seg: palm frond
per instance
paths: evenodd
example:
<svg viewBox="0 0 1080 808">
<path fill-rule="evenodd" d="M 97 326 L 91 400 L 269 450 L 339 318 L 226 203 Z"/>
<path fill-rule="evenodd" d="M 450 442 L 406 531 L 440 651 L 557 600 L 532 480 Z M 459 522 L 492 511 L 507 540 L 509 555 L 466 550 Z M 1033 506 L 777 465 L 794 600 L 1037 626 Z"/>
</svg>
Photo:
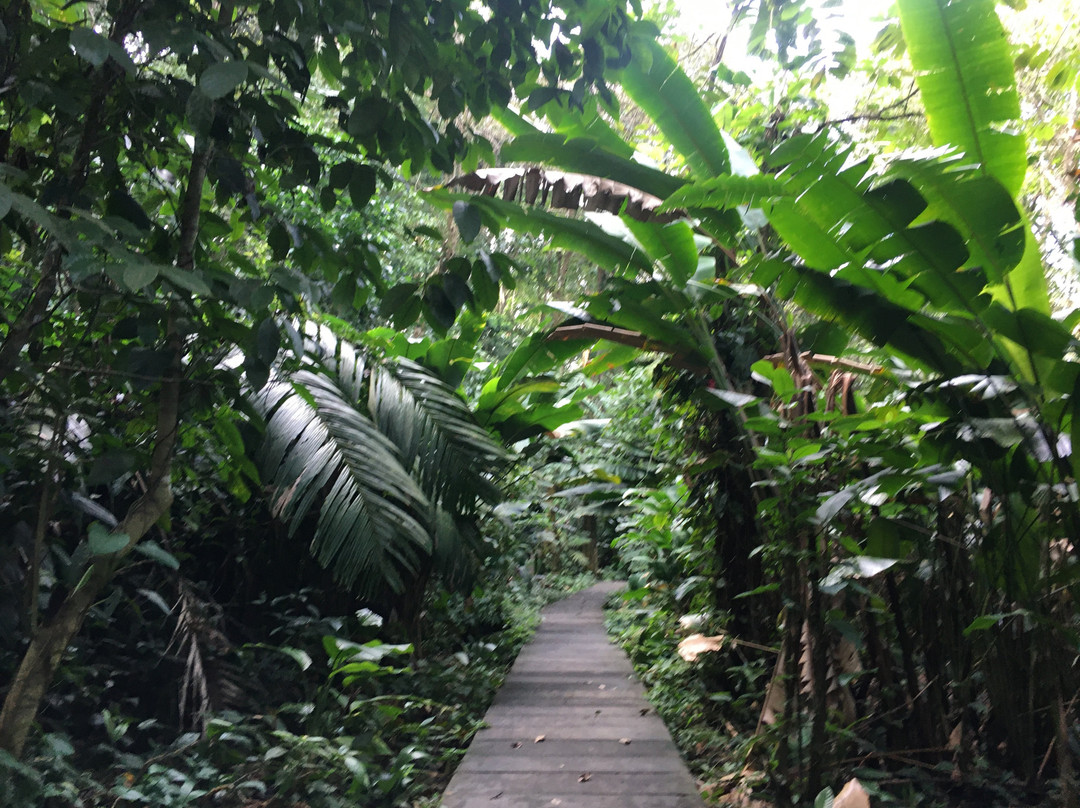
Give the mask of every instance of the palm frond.
<svg viewBox="0 0 1080 808">
<path fill-rule="evenodd" d="M 369 408 L 376 425 L 400 450 L 405 468 L 415 473 L 420 485 L 432 502 L 453 513 L 471 513 L 479 501 L 495 501 L 500 496 L 491 476 L 508 460 L 505 452 L 477 422 L 471 412 L 455 391 L 420 365 L 404 359 L 373 369 L 369 397 Z"/>
<path fill-rule="evenodd" d="M 370 593 L 384 583 L 399 591 L 404 586 L 402 574 L 412 572 L 431 548 L 429 523 L 430 504 L 421 489 L 402 466 L 397 449 L 356 406 L 361 374 L 348 351 L 335 353 L 345 378 L 340 384 L 325 374 L 303 369 L 292 376 L 291 382 L 271 382 L 255 401 L 267 421 L 266 437 L 260 453 L 261 468 L 274 487 L 273 504 L 275 513 L 287 519 L 292 534 L 321 501 L 311 552 L 345 585 Z"/>
</svg>

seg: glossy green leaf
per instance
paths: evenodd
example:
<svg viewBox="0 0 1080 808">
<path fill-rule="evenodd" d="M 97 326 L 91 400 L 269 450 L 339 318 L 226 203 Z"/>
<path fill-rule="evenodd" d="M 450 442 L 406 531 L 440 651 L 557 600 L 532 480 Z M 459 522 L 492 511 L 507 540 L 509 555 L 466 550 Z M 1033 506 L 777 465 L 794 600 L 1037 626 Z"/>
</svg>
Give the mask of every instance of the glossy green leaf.
<svg viewBox="0 0 1080 808">
<path fill-rule="evenodd" d="M 199 90 L 209 98 L 216 100 L 232 92 L 248 78 L 248 67 L 246 63 L 236 60 L 214 63 L 206 69 L 200 77 L 199 84 Z"/>
<path fill-rule="evenodd" d="M 118 552 L 127 547 L 131 540 L 127 534 L 113 532 L 108 529 L 98 522 L 92 522 L 88 530 L 88 543 L 91 554 L 96 555 L 106 555 Z"/>
<path fill-rule="evenodd" d="M 79 56 L 95 67 L 101 67 L 107 60 L 111 51 L 111 44 L 109 40 L 91 28 L 83 27 L 78 27 L 71 30 L 70 37 L 70 44 Z"/>
<path fill-rule="evenodd" d="M 478 235 L 482 225 L 482 221 L 479 211 L 467 201 L 455 200 L 452 206 L 453 217 L 461 238 L 466 244 L 471 243 Z"/>
</svg>

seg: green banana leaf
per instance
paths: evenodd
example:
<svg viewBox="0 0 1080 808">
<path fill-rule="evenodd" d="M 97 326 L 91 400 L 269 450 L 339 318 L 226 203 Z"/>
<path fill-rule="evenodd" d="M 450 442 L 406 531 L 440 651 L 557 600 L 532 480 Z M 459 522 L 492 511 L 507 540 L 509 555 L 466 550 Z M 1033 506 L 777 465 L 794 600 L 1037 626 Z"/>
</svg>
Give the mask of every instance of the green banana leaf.
<svg viewBox="0 0 1080 808">
<path fill-rule="evenodd" d="M 652 268 L 650 260 L 638 250 L 624 241 L 608 234 L 591 222 L 561 217 L 535 207 L 526 207 L 500 199 L 452 192 L 439 188 L 424 192 L 428 199 L 441 207 L 448 208 L 456 201 L 464 202 L 480 211 L 487 226 L 494 231 L 506 226 L 517 232 L 548 236 L 552 248 L 576 251 L 612 272 L 650 272 Z"/>
<path fill-rule="evenodd" d="M 646 192 L 663 199 L 682 186 L 684 181 L 669 174 L 634 161 L 627 156 L 614 153 L 597 141 L 584 138 L 568 138 L 561 134 L 536 133 L 520 135 L 501 149 L 500 158 L 505 162 L 518 162 L 558 166 L 562 170 L 607 178 Z"/>
<path fill-rule="evenodd" d="M 1021 114 L 1016 86 L 1012 50 L 991 0 L 898 0 L 901 24 L 935 145 L 960 147 L 969 158 L 977 160 L 986 174 L 998 180 L 1015 200 L 1023 185 L 1027 162 L 1026 144 L 1016 125 Z M 1025 216 L 1022 258 L 1003 280 L 989 289 L 995 299 L 1013 308 L 1030 308 L 1050 314 L 1049 292 L 1038 248 Z"/>
<path fill-rule="evenodd" d="M 709 111 L 702 101 L 699 91 L 663 48 L 653 40 L 642 45 L 643 50 L 620 75 L 622 87 L 633 100 L 641 107 L 683 158 L 695 177 L 705 179 L 732 173 L 727 147 L 720 132 Z"/>
<path fill-rule="evenodd" d="M 1020 191 L 1026 170 L 1027 158 L 1024 138 L 1006 127 L 1020 118 L 1020 111 L 1011 49 L 992 0 L 898 0 L 902 30 L 927 115 L 931 136 L 935 145 L 954 145 L 980 163 L 986 172 L 999 180 L 1014 198 Z"/>
</svg>

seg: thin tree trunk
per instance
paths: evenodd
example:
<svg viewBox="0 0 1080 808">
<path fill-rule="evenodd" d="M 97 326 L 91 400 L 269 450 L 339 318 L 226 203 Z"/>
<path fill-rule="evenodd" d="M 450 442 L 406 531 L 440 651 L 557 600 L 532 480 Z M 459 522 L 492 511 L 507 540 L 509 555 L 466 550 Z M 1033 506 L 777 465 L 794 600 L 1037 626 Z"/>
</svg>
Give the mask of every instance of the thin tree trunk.
<svg viewBox="0 0 1080 808">
<path fill-rule="evenodd" d="M 54 616 L 40 626 L 23 657 L 6 696 L 0 716 L 0 749 L 20 757 L 42 700 L 71 641 L 80 628 L 87 614 L 115 573 L 120 561 L 168 510 L 173 498 L 170 480 L 172 455 L 177 431 L 180 381 L 178 354 L 174 363 L 176 370 L 162 385 L 158 407 L 157 434 L 152 460 L 148 490 L 130 509 L 125 519 L 113 532 L 128 536 L 128 544 L 117 553 L 95 557 L 85 576 L 67 596 Z"/>
<path fill-rule="evenodd" d="M 128 536 L 128 543 L 116 553 L 94 557 L 84 577 L 66 597 L 56 614 L 42 625 L 31 641 L 20 663 L 0 711 L 0 749 L 20 758 L 42 700 L 71 641 L 80 629 L 89 610 L 116 573 L 122 560 L 170 508 L 173 500 L 171 484 L 172 461 L 178 428 L 183 342 L 176 330 L 174 318 L 170 317 L 166 337 L 171 356 L 171 366 L 162 383 L 159 395 L 155 442 L 151 458 L 145 493 L 131 506 L 125 519 L 111 532 Z M 212 149 L 208 142 L 201 145 L 193 157 L 180 212 L 180 228 L 176 265 L 189 269 L 194 266 L 194 253 L 198 235 L 203 187 Z"/>
<path fill-rule="evenodd" d="M 825 624 L 820 593 L 817 583 L 819 573 L 815 563 L 812 567 L 807 620 L 809 647 L 812 674 L 811 703 L 811 732 L 807 779 L 807 796 L 814 797 L 822 788 L 827 750 L 826 742 L 828 643 L 825 634 Z"/>
</svg>

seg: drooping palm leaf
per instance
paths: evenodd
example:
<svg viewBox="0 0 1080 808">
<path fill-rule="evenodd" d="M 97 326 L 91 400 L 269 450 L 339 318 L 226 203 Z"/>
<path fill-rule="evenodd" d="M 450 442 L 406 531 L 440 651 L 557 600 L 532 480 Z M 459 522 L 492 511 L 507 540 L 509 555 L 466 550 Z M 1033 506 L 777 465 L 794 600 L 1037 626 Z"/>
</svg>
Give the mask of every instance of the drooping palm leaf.
<svg viewBox="0 0 1080 808">
<path fill-rule="evenodd" d="M 495 502 L 500 494 L 491 477 L 507 460 L 507 454 L 476 421 L 469 409 L 456 392 L 420 365 L 404 359 L 373 369 L 369 395 L 369 408 L 377 428 L 399 448 L 405 469 L 415 472 L 416 479 L 431 501 L 451 513 L 474 513 L 478 501 Z"/>
<path fill-rule="evenodd" d="M 318 517 L 311 551 L 343 583 L 369 593 L 384 583 L 399 591 L 403 585 L 403 573 L 412 572 L 431 546 L 429 527 L 430 504 L 421 489 L 402 466 L 397 449 L 355 405 L 355 399 L 329 376 L 304 369 L 293 375 L 291 382 L 273 381 L 256 397 L 256 405 L 267 420 L 266 436 L 259 457 L 265 476 L 274 487 L 273 510 L 288 521 L 291 534 L 318 505 Z"/>
</svg>

